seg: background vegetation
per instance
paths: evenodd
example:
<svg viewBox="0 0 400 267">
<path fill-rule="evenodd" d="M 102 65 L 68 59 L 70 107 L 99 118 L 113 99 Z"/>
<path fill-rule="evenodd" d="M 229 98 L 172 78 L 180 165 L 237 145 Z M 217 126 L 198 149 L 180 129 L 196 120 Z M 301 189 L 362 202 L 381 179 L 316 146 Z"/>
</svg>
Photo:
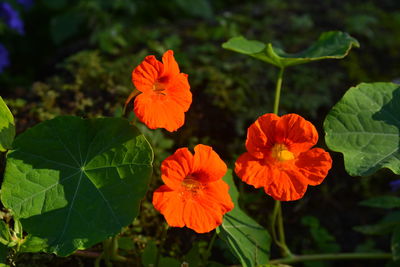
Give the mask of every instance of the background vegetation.
<svg viewBox="0 0 400 267">
<path fill-rule="evenodd" d="M 211 145 L 231 167 L 243 150 L 247 127 L 259 116 L 272 110 L 276 69 L 254 59 L 222 49 L 221 44 L 230 38 L 239 35 L 266 42 L 270 41 L 290 52 L 296 52 L 308 47 L 323 31 L 338 30 L 347 32 L 360 41 L 361 47 L 353 50 L 344 60 L 330 60 L 290 68 L 286 73 L 279 113 L 298 113 L 314 123 L 322 134 L 322 123 L 328 111 L 340 98 L 348 88 L 361 82 L 400 81 L 400 2 L 396 0 L 364 1 L 323 1 L 257 0 L 249 1 L 227 0 L 173 0 L 169 1 L 123 0 L 36 0 L 29 10 L 17 5 L 17 1 L 10 1 L 19 11 L 25 27 L 25 34 L 21 35 L 0 23 L 1 42 L 9 52 L 10 64 L 0 75 L 1 94 L 16 117 L 17 133 L 21 132 L 41 121 L 63 114 L 78 115 L 84 117 L 121 116 L 123 103 L 133 88 L 130 77 L 133 69 L 147 54 L 161 55 L 166 49 L 173 49 L 182 71 L 188 74 L 194 101 L 186 116 L 186 124 L 177 132 L 172 134 L 161 130 L 151 131 L 141 127 L 151 137 L 156 157 L 154 177 L 146 201 L 142 202 L 141 213 L 125 233 L 121 243 L 125 254 L 139 261 L 143 249 L 153 241 L 160 240 L 162 217 L 151 205 L 152 191 L 161 184 L 158 167 L 161 161 L 179 147 L 200 143 Z M 334 168 L 321 186 L 309 188 L 304 198 L 295 202 L 283 203 L 283 207 L 288 243 L 294 253 L 310 253 L 360 251 L 389 251 L 389 236 L 372 237 L 363 235 L 352 228 L 358 225 L 371 224 L 383 217 L 387 211 L 359 206 L 359 201 L 375 196 L 399 193 L 390 188 L 389 183 L 395 179 L 392 173 L 384 170 L 367 178 L 351 177 L 344 172 L 342 154 L 332 152 Z M 191 251 L 203 253 L 211 235 L 199 235 L 188 229 L 169 229 L 163 255 L 181 259 Z M 273 204 L 272 199 L 262 191 L 240 183 L 242 207 L 262 225 L 266 226 Z M 17 266 L 57 266 L 91 266 L 94 260 L 73 256 L 65 259 L 43 254 L 27 254 L 18 259 Z M 238 264 L 223 243 L 217 240 L 210 259 L 229 264 Z M 376 266 L 377 262 L 350 261 L 337 263 L 314 263 L 306 266 Z M 324 147 L 323 137 L 320 133 L 319 147 Z"/>
</svg>

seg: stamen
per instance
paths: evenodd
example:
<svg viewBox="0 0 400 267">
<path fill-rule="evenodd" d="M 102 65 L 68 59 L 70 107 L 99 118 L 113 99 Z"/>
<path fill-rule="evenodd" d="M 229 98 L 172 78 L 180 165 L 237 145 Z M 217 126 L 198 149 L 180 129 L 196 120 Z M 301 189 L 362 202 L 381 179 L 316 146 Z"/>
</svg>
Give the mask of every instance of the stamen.
<svg viewBox="0 0 400 267">
<path fill-rule="evenodd" d="M 285 145 L 283 144 L 275 144 L 271 152 L 272 157 L 281 162 L 292 160 L 295 158 L 293 153 L 289 151 Z"/>
</svg>

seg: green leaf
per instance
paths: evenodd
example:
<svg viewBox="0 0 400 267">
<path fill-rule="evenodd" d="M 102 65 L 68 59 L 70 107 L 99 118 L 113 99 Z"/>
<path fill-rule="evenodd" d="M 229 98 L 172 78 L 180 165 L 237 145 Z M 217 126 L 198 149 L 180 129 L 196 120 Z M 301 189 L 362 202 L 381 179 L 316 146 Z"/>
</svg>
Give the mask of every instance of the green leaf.
<svg viewBox="0 0 400 267">
<path fill-rule="evenodd" d="M 391 196 L 379 196 L 381 197 L 377 197 L 366 200 L 360 202 L 360 205 L 371 207 L 389 209 L 396 208 L 400 207 L 400 199 L 399 197 Z"/>
<path fill-rule="evenodd" d="M 391 169 L 395 174 L 400 174 L 399 130 L 400 126 L 400 121 L 399 117 L 400 111 L 400 86 L 392 83 L 362 83 L 355 87 L 350 88 L 342 98 L 331 110 L 327 116 L 324 123 L 324 129 L 326 134 L 325 139 L 328 146 L 331 150 L 343 153 L 346 171 L 351 175 L 356 176 L 364 176 L 372 174 L 378 170 L 385 167 Z"/>
<path fill-rule="evenodd" d="M 62 43 L 68 39 L 78 34 L 80 31 L 84 22 L 84 16 L 78 12 L 74 11 L 70 11 L 54 17 L 51 22 L 51 35 L 53 40 L 56 45 L 58 45 Z"/>
<path fill-rule="evenodd" d="M 10 232 L 9 230 L 9 226 L 2 220 L 0 220 L 0 243 L 6 246 L 8 245 L 11 240 Z"/>
<path fill-rule="evenodd" d="M 397 261 L 400 260 L 400 225 L 396 227 L 393 233 L 391 241 L 391 249 L 393 257 L 393 261 Z"/>
<path fill-rule="evenodd" d="M 279 67 L 286 67 L 324 59 L 339 59 L 344 58 L 348 54 L 352 47 L 359 47 L 359 44 L 357 40 L 346 33 L 338 31 L 324 32 L 319 38 L 318 41 L 313 44 L 307 49 L 298 53 L 287 53 L 279 48 L 273 47 L 272 43 L 264 43 L 254 40 L 248 40 L 241 36 L 232 38 L 222 45 L 223 48 L 247 55 L 254 57 L 258 59 Z"/>
<path fill-rule="evenodd" d="M 156 261 L 158 252 L 157 246 L 153 240 L 150 240 L 147 244 L 146 248 L 145 249 L 142 254 L 142 263 L 144 267 L 156 266 L 155 265 Z M 158 266 L 161 267 L 179 267 L 181 266 L 181 262 L 173 258 L 167 257 L 163 257 L 161 256 L 159 260 Z"/>
<path fill-rule="evenodd" d="M 388 214 L 382 219 L 382 220 L 375 224 L 371 225 L 370 225 L 357 226 L 353 229 L 364 234 L 371 235 L 383 235 L 391 233 L 396 227 L 400 226 L 400 212 L 392 212 Z"/>
<path fill-rule="evenodd" d="M 19 252 L 24 253 L 29 253 L 27 252 L 34 253 L 39 252 L 46 251 L 48 245 L 47 244 L 47 240 L 34 236 L 33 236 L 29 234 L 25 239 L 20 248 Z"/>
<path fill-rule="evenodd" d="M 1 96 L 0 97 L 0 152 L 3 152 L 7 150 L 7 149 L 11 149 L 15 134 L 15 129 L 14 118 L 12 114 L 7 106 L 3 100 Z"/>
<path fill-rule="evenodd" d="M 7 257 L 9 252 L 9 248 L 6 246 L 0 243 L 0 267 L 5 266 L 9 266 L 4 264 L 7 262 Z"/>
<path fill-rule="evenodd" d="M 234 183 L 231 170 L 229 170 L 223 179 L 228 183 L 230 188 L 229 191 L 231 197 L 235 205 L 234 209 L 225 215 L 223 223 L 217 229 L 219 235 L 227 244 L 231 251 L 239 260 L 244 267 L 267 263 L 269 259 L 271 238 L 268 231 L 261 226 L 255 221 L 244 213 L 240 208 L 238 202 L 238 192 Z"/>
<path fill-rule="evenodd" d="M 4 180 L 2 188 L 2 200 L 5 206 L 12 210 L 14 216 L 20 220 L 26 232 L 43 239 L 47 239 L 48 245 L 47 251 L 63 256 L 69 255 L 78 249 L 84 249 L 120 232 L 122 228 L 130 224 L 138 214 L 140 202 L 146 193 L 152 170 L 153 153 L 149 144 L 143 135 L 125 119 L 117 118 L 82 119 L 77 117 L 63 116 L 39 124 L 17 137 L 14 142 L 14 150 L 8 153 Z"/>
</svg>

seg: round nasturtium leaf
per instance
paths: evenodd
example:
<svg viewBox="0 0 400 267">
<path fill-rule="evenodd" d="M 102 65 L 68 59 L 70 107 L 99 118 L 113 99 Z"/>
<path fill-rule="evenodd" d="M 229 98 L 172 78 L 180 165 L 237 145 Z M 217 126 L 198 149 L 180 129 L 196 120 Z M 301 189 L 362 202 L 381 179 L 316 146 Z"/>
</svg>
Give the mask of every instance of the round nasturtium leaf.
<svg viewBox="0 0 400 267">
<path fill-rule="evenodd" d="M 318 40 L 307 49 L 298 53 L 288 53 L 279 48 L 274 47 L 271 43 L 265 43 L 254 40 L 249 40 L 241 36 L 232 38 L 223 44 L 222 47 L 229 50 L 248 55 L 281 68 L 310 62 L 325 59 L 340 59 L 346 57 L 352 47 L 359 47 L 359 44 L 357 40 L 346 33 L 338 31 L 332 31 L 321 34 Z"/>
<path fill-rule="evenodd" d="M 389 83 L 362 83 L 355 87 L 350 88 L 343 97 L 331 110 L 327 116 L 324 123 L 324 129 L 326 134 L 325 139 L 328 146 L 331 150 L 343 153 L 346 171 L 351 175 L 356 176 L 364 176 L 372 174 L 382 168 L 390 168 L 395 174 L 400 174 L 400 153 L 399 149 L 400 135 L 400 85 Z"/>
<path fill-rule="evenodd" d="M 0 152 L 3 152 L 11 148 L 12 143 L 14 139 L 15 133 L 15 129 L 14 118 L 12 114 L 7 106 L 3 100 L 1 96 L 0 97 Z"/>
<path fill-rule="evenodd" d="M 7 156 L 5 175 L 2 190 L 1 200 L 7 208 L 11 209 L 14 216 L 20 219 L 25 231 L 32 235 L 48 241 L 47 251 L 66 256 L 78 249 L 84 249 L 120 232 L 122 228 L 130 224 L 138 214 L 140 202 L 147 190 L 152 170 L 153 152 L 148 142 L 141 133 L 125 119 L 117 118 L 84 119 L 70 116 L 62 116 L 39 124 L 15 138 L 13 150 Z"/>
</svg>

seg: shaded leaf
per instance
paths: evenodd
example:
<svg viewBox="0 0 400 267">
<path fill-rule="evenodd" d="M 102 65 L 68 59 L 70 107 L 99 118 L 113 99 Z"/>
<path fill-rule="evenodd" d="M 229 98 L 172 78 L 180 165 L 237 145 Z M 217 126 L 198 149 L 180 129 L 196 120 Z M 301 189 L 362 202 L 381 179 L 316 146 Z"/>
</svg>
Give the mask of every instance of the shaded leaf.
<svg viewBox="0 0 400 267">
<path fill-rule="evenodd" d="M 371 207 L 388 209 L 400 207 L 400 199 L 399 197 L 391 196 L 379 196 L 381 197 L 377 197 L 366 200 L 360 202 L 360 205 Z"/>
<path fill-rule="evenodd" d="M 1 198 L 5 206 L 12 210 L 14 216 L 20 220 L 25 230 L 34 236 L 48 240 L 48 251 L 64 256 L 78 249 L 84 249 L 120 232 L 122 228 L 130 224 L 138 214 L 140 201 L 146 193 L 152 169 L 153 153 L 147 140 L 126 119 L 114 118 L 85 119 L 69 116 L 63 116 L 39 124 L 23 133 L 15 139 L 13 151 L 8 153 Z"/>
<path fill-rule="evenodd" d="M 146 248 L 145 249 L 142 254 L 142 263 L 144 267 L 150 267 L 155 266 L 158 250 L 156 245 L 154 241 L 150 240 L 147 244 Z M 160 256 L 159 262 L 158 265 L 160 267 L 179 267 L 181 266 L 181 262 L 173 258 Z"/>
<path fill-rule="evenodd" d="M 362 83 L 355 87 L 350 88 L 342 98 L 331 110 L 327 116 L 324 123 L 324 129 L 326 134 L 325 139 L 328 146 L 331 150 L 343 153 L 346 171 L 351 175 L 356 175 L 363 176 L 372 174 L 381 168 L 385 167 L 391 169 L 395 174 L 400 174 L 400 163 L 399 140 L 400 119 L 398 115 L 400 112 L 400 86 L 392 83 Z"/>
<path fill-rule="evenodd" d="M 240 208 L 238 202 L 238 192 L 234 183 L 231 170 L 229 170 L 223 179 L 228 183 L 230 188 L 229 191 L 231 197 L 235 205 L 234 209 L 225 215 L 222 225 L 219 226 L 217 230 L 219 235 L 227 244 L 231 251 L 240 261 L 243 266 L 255 266 L 259 264 L 267 263 L 269 258 L 271 240 L 268 231 L 261 226 L 255 221 L 244 213 Z"/>
<path fill-rule="evenodd" d="M 1 96 L 0 97 L 0 152 L 3 152 L 7 150 L 7 149 L 11 149 L 15 134 L 15 129 L 14 118 L 12 114 L 7 106 L 3 100 Z"/>
<path fill-rule="evenodd" d="M 346 33 L 338 31 L 332 31 L 321 34 L 318 40 L 307 49 L 298 53 L 287 53 L 279 48 L 273 47 L 272 43 L 264 43 L 254 40 L 248 40 L 241 36 L 232 38 L 222 45 L 223 48 L 254 57 L 258 59 L 279 67 L 286 67 L 324 59 L 339 59 L 344 58 L 348 54 L 352 47 L 359 47 L 359 44 L 357 40 Z"/>
<path fill-rule="evenodd" d="M 383 235 L 391 233 L 396 227 L 400 226 L 400 212 L 392 212 L 388 214 L 382 219 L 382 220 L 375 224 L 371 225 L 356 226 L 353 229 L 364 234 L 371 235 Z"/>
</svg>

